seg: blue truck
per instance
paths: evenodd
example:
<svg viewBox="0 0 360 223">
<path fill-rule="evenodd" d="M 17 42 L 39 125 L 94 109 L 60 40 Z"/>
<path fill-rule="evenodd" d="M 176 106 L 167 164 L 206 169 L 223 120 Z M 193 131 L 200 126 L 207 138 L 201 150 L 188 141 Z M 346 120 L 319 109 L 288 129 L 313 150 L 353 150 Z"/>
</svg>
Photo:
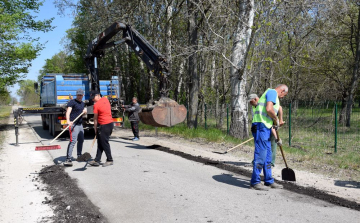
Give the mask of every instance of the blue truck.
<svg viewBox="0 0 360 223">
<path fill-rule="evenodd" d="M 31 108 L 34 112 L 41 114 L 42 125 L 43 129 L 48 129 L 51 136 L 56 136 L 61 131 L 67 127 L 66 114 L 66 106 L 69 100 L 76 97 L 76 90 L 80 88 L 84 90 L 85 94 L 83 100 L 87 105 L 89 99 L 90 85 L 89 77 L 84 74 L 72 74 L 50 73 L 43 76 L 40 85 L 40 108 Z M 102 95 L 108 97 L 108 98 L 112 105 L 112 115 L 115 126 L 122 126 L 123 119 L 123 115 L 117 107 L 118 104 L 116 100 L 119 100 L 120 84 L 119 80 L 117 76 L 113 76 L 111 80 L 100 80 L 100 91 Z M 93 105 L 87 106 L 87 114 L 83 116 L 83 123 L 84 129 L 89 129 L 93 128 Z"/>
<path fill-rule="evenodd" d="M 175 101 L 169 98 L 170 84 L 168 77 L 170 73 L 168 58 L 162 54 L 153 46 L 136 30 L 130 25 L 119 22 L 115 22 L 103 31 L 94 39 L 90 42 L 84 56 L 85 64 L 89 72 L 89 76 L 82 74 L 46 74 L 42 79 L 40 86 L 40 90 L 41 100 L 39 108 L 19 108 L 14 114 L 16 145 L 18 145 L 18 125 L 21 120 L 21 115 L 25 113 L 40 113 L 42 118 L 42 125 L 44 129 L 49 129 L 49 133 L 53 136 L 57 134 L 60 130 L 66 128 L 66 123 L 65 114 L 67 101 L 77 94 L 74 94 L 79 87 L 85 89 L 85 95 L 84 99 L 87 106 L 87 114 L 83 120 L 83 124 L 85 128 L 92 128 L 93 120 L 93 112 L 91 102 L 87 102 L 91 90 L 99 91 L 104 95 L 108 96 L 111 105 L 113 120 L 116 126 L 122 126 L 123 120 L 123 111 L 122 107 L 123 103 L 120 99 L 121 85 L 121 80 L 116 77 L 103 81 L 99 80 L 99 72 L 100 58 L 104 58 L 106 49 L 114 49 L 117 45 L 126 43 L 138 57 L 159 80 L 159 85 L 160 99 L 156 101 L 150 100 L 139 114 L 140 120 L 145 124 L 157 127 L 169 127 L 185 121 L 187 110 L 184 105 L 180 105 Z M 115 55 L 115 71 L 120 71 L 119 65 Z M 39 85 L 35 83 L 35 90 Z M 117 40 L 111 40 L 117 36 Z M 120 32 L 123 35 L 116 35 Z"/>
</svg>

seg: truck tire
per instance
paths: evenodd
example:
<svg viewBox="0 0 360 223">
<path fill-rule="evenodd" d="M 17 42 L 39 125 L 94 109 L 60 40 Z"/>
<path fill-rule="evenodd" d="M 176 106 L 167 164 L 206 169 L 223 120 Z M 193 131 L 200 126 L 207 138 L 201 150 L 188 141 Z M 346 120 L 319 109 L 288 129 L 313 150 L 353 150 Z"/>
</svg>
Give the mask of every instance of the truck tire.
<svg viewBox="0 0 360 223">
<path fill-rule="evenodd" d="M 53 131 L 52 133 L 53 127 L 53 115 L 49 115 L 49 123 L 48 121 L 49 125 L 49 128 L 48 128 L 50 136 L 53 136 Z"/>
<path fill-rule="evenodd" d="M 42 126 L 43 130 L 47 130 L 49 127 L 46 123 L 46 116 L 45 115 L 41 115 L 42 121 Z"/>
<path fill-rule="evenodd" d="M 52 127 L 51 134 L 54 138 L 56 136 L 55 133 L 55 115 L 52 115 Z"/>
<path fill-rule="evenodd" d="M 58 115 L 53 115 L 53 136 L 55 137 L 62 131 L 57 131 L 56 128 L 57 123 Z"/>
</svg>

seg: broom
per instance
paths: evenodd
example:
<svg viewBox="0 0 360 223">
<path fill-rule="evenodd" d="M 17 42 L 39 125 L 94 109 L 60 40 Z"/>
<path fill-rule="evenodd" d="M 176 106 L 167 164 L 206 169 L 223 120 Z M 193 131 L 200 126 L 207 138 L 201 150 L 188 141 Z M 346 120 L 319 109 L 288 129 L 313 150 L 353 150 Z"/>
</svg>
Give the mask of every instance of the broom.
<svg viewBox="0 0 360 223">
<path fill-rule="evenodd" d="M 50 150 L 61 149 L 61 146 L 59 145 L 51 145 L 51 143 L 52 143 L 67 130 L 70 126 L 68 125 L 65 129 L 52 140 L 48 145 L 38 146 L 34 149 L 37 151 L 42 150 Z M 84 112 L 82 112 L 79 116 L 74 119 L 73 122 L 74 122 L 82 116 Z"/>
</svg>

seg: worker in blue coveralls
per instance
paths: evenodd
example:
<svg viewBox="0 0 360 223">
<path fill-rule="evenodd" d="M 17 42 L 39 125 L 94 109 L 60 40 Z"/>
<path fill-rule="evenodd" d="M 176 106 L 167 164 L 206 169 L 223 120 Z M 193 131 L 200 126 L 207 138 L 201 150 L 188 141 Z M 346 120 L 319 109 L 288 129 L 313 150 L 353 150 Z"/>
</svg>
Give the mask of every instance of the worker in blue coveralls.
<svg viewBox="0 0 360 223">
<path fill-rule="evenodd" d="M 271 128 L 271 139 L 270 137 L 271 143 L 272 159 L 271 164 L 274 168 L 275 164 L 276 156 L 277 146 L 282 146 L 282 140 L 277 138 L 276 132 L 274 128 Z M 260 99 L 257 95 L 258 94 L 250 94 L 248 98 L 248 101 L 252 107 L 252 115 L 254 118 L 255 109 L 257 106 Z M 274 110 L 277 115 L 279 119 L 279 123 L 280 127 L 284 125 L 285 123 L 283 120 L 283 113 L 282 108 L 280 105 L 278 111 Z"/>
<path fill-rule="evenodd" d="M 268 190 L 268 188 L 282 188 L 282 185 L 276 184 L 272 176 L 271 166 L 272 156 L 270 136 L 271 136 L 271 129 L 272 127 L 276 129 L 278 128 L 280 123 L 275 111 L 279 111 L 280 103 L 279 98 L 282 98 L 286 96 L 288 92 L 288 88 L 285 84 L 280 84 L 274 89 L 267 89 L 260 98 L 254 112 L 251 129 L 255 142 L 254 161 L 252 177 L 250 183 L 250 188 L 257 190 Z M 260 175 L 263 169 L 264 173 L 264 185 L 261 184 L 261 180 Z"/>
</svg>

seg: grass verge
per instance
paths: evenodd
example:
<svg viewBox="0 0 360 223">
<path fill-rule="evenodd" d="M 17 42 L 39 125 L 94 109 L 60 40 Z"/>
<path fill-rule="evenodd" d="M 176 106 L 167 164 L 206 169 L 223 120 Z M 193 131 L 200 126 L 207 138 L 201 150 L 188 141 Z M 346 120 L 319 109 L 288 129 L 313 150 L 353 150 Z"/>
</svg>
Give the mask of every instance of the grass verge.
<svg viewBox="0 0 360 223">
<path fill-rule="evenodd" d="M 3 126 L 6 126 L 8 123 L 8 119 L 10 115 L 12 107 L 10 106 L 1 106 L 0 109 L 0 148 L 2 148 L 2 145 L 5 139 L 5 134 L 4 130 L 7 129 Z"/>
<path fill-rule="evenodd" d="M 291 168 L 308 171 L 321 174 L 339 179 L 360 181 L 360 153 L 355 152 L 353 148 L 340 149 L 335 153 L 331 143 L 332 137 L 325 135 L 321 138 L 317 132 L 311 131 L 305 128 L 301 130 L 299 128 L 296 132 L 297 140 L 293 140 L 292 147 L 288 145 L 288 128 L 282 128 L 279 133 L 283 140 L 283 147 L 288 164 Z M 244 141 L 227 135 L 226 130 L 223 130 L 212 127 L 206 129 L 202 126 L 195 129 L 191 129 L 187 128 L 186 124 L 183 123 L 169 128 L 158 128 L 158 132 L 161 133 L 176 135 L 185 139 L 198 139 L 209 142 L 225 144 L 230 148 Z M 252 160 L 254 143 L 252 141 L 247 143 L 248 149 L 240 149 L 232 152 L 235 156 L 251 158 Z M 139 125 L 140 131 L 149 130 L 147 131 L 155 132 L 155 128 L 141 123 Z M 278 147 L 276 163 L 282 167 L 284 164 Z M 130 123 L 125 119 L 125 127 L 130 128 Z"/>
</svg>

